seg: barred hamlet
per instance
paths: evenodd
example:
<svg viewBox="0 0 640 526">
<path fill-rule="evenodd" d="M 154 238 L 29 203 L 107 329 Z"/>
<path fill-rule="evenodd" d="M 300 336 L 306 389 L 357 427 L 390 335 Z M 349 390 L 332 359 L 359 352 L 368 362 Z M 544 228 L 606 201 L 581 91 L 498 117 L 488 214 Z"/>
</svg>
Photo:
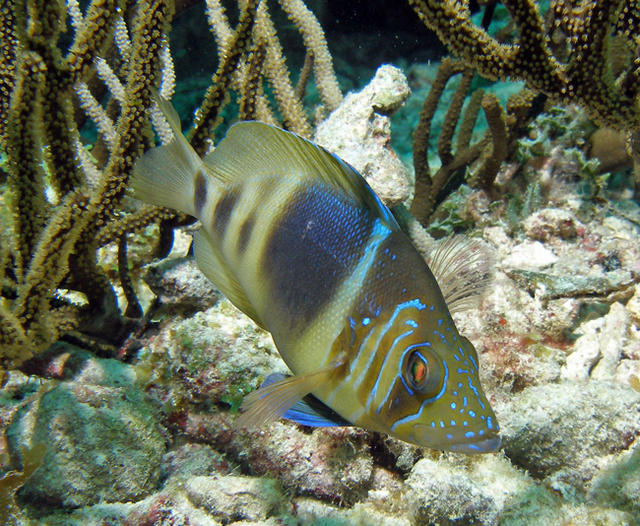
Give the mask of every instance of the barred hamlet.
<svg viewBox="0 0 640 526">
<path fill-rule="evenodd" d="M 471 343 L 458 333 L 436 278 L 390 213 L 360 175 L 334 155 L 293 134 L 259 122 L 241 122 L 232 127 L 216 149 L 202 159 L 190 148 L 180 131 L 178 117 L 167 103 L 159 102 L 175 134 L 172 141 L 147 153 L 136 165 L 132 186 L 137 197 L 154 204 L 174 208 L 199 218 L 203 226 L 195 236 L 194 251 L 199 268 L 240 309 L 271 333 L 279 351 L 294 375 L 269 377 L 261 388 L 247 396 L 238 422 L 240 426 L 257 425 L 282 416 L 306 425 L 356 425 L 423 446 L 472 453 L 493 451 L 500 445 L 497 421 L 479 383 L 477 354 Z M 474 287 L 463 282 L 470 243 L 448 244 L 433 263 L 450 299 L 462 304 Z"/>
</svg>

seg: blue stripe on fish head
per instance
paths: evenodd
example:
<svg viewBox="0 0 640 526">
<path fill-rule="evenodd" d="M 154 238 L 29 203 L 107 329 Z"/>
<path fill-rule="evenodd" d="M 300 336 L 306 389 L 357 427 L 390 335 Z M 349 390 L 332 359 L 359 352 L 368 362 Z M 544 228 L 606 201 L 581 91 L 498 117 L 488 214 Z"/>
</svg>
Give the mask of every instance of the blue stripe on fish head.
<svg viewBox="0 0 640 526">
<path fill-rule="evenodd" d="M 438 318 L 436 322 L 437 328 L 420 343 L 414 343 L 406 346 L 398 358 L 396 374 L 389 389 L 376 408 L 377 416 L 393 422 L 390 427 L 391 433 L 398 438 L 432 448 L 470 453 L 480 453 L 496 450 L 500 446 L 499 429 L 495 415 L 482 389 L 478 375 L 478 357 L 473 345 L 453 328 L 445 326 Z"/>
<path fill-rule="evenodd" d="M 356 424 L 386 432 L 400 439 L 427 447 L 474 452 L 494 450 L 498 445 L 496 418 L 480 386 L 477 354 L 471 343 L 458 333 L 435 278 L 409 240 L 399 232 L 391 232 L 379 246 L 375 262 L 370 268 L 365 284 L 360 291 L 351 316 L 357 337 L 350 347 L 349 362 L 344 380 L 354 391 L 363 413 L 352 411 Z"/>
</svg>

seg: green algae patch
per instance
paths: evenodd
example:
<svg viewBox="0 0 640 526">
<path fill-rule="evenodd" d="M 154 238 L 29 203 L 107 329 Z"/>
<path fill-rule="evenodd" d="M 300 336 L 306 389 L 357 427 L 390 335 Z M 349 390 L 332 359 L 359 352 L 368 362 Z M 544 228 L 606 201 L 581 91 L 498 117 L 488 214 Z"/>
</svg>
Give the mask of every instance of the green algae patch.
<svg viewBox="0 0 640 526">
<path fill-rule="evenodd" d="M 139 390 L 132 388 L 120 388 L 78 383 L 62 382 L 20 410 L 7 430 L 7 436 L 14 458 L 22 464 L 25 460 L 19 449 L 26 444 L 46 443 L 47 448 L 42 464 L 26 482 L 20 492 L 20 496 L 30 503 L 40 503 L 67 508 L 72 508 L 105 502 L 137 500 L 146 496 L 157 487 L 160 477 L 160 463 L 166 448 L 164 434 L 157 421 L 154 408 Z"/>
</svg>

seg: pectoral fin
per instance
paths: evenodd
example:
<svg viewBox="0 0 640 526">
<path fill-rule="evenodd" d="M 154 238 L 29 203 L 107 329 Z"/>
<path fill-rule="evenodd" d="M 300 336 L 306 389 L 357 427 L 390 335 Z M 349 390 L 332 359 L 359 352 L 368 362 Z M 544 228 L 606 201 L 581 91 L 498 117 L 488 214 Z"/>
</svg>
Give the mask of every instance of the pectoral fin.
<svg viewBox="0 0 640 526">
<path fill-rule="evenodd" d="M 299 401 L 314 390 L 329 380 L 332 374 L 344 363 L 340 360 L 331 363 L 328 367 L 306 375 L 286 377 L 280 380 L 262 386 L 257 390 L 246 396 L 241 408 L 244 412 L 236 420 L 236 427 L 256 427 L 275 420 L 281 417 Z"/>
<path fill-rule="evenodd" d="M 322 402 L 312 394 L 308 394 L 303 399 L 298 401 L 288 410 L 282 416 L 282 418 L 293 421 L 302 425 L 313 427 L 324 427 L 347 426 L 353 425 L 343 418 L 331 408 Z M 261 387 L 264 387 L 289 377 L 281 373 L 272 373 L 266 378 Z"/>
</svg>

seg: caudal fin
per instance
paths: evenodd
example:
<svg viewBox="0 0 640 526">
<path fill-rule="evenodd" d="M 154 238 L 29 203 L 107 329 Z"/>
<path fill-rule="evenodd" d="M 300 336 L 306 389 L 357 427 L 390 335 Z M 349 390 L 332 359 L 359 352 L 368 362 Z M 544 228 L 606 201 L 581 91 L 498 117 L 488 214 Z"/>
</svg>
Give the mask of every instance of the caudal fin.
<svg viewBox="0 0 640 526">
<path fill-rule="evenodd" d="M 135 163 L 130 184 L 135 197 L 151 204 L 175 209 L 194 216 L 196 215 L 194 196 L 195 175 L 202 170 L 202 161 L 187 141 L 181 131 L 179 117 L 169 102 L 158 99 L 158 104 L 169 124 L 173 133 L 173 139 L 168 143 L 150 150 L 139 159 Z"/>
</svg>

